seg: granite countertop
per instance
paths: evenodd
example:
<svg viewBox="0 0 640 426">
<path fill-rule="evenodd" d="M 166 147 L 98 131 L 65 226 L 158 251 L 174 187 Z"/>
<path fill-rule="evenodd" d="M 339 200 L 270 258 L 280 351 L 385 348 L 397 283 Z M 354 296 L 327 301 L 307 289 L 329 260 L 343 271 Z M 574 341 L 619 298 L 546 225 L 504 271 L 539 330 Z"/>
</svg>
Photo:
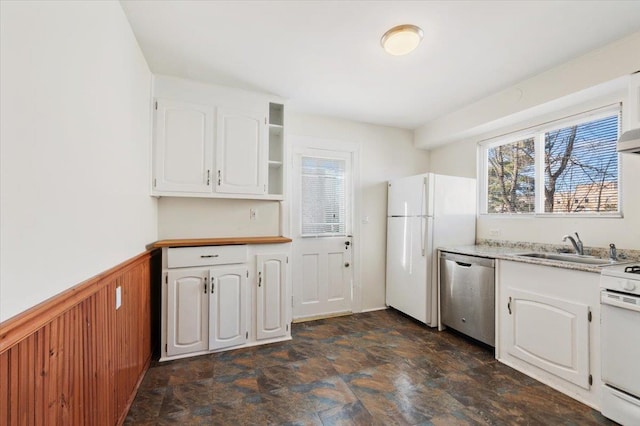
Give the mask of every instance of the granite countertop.
<svg viewBox="0 0 640 426">
<path fill-rule="evenodd" d="M 600 273 L 603 267 L 623 263 L 629 262 L 629 260 L 625 260 L 618 262 L 614 262 L 603 265 L 595 265 L 540 258 L 536 258 L 521 256 L 517 254 L 537 252 L 545 252 L 542 250 L 535 250 L 522 247 L 487 245 L 479 245 L 456 246 L 450 247 L 439 247 L 439 251 L 496 259 L 515 261 L 524 263 L 542 265 L 582 271 Z"/>
</svg>

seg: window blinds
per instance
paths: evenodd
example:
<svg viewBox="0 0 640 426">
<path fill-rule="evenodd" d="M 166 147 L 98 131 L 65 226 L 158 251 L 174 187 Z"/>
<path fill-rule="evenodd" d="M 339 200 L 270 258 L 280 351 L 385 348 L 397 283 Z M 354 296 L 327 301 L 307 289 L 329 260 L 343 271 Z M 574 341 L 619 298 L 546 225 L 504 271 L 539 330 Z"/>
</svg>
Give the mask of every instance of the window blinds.
<svg viewBox="0 0 640 426">
<path fill-rule="evenodd" d="M 302 156 L 301 161 L 302 195 L 301 199 L 302 225 L 302 236 L 321 236 L 346 235 L 346 181 L 345 177 L 346 169 L 346 160 Z"/>
</svg>

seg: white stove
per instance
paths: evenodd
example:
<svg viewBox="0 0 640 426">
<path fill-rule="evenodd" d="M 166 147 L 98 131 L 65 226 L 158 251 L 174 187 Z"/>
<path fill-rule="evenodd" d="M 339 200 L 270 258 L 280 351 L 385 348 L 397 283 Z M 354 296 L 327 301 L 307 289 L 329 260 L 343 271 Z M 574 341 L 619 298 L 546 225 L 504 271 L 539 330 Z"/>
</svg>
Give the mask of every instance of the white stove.
<svg viewBox="0 0 640 426">
<path fill-rule="evenodd" d="M 622 264 L 603 268 L 601 275 L 602 275 L 600 287 L 606 289 L 614 291 L 627 293 L 631 294 L 640 295 L 640 264 Z"/>
<path fill-rule="evenodd" d="M 640 264 L 630 265 L 626 264 L 602 268 L 600 285 L 601 289 L 601 355 L 603 390 L 601 411 L 603 415 L 625 426 L 640 425 L 640 366 L 638 362 L 640 355 Z"/>
</svg>

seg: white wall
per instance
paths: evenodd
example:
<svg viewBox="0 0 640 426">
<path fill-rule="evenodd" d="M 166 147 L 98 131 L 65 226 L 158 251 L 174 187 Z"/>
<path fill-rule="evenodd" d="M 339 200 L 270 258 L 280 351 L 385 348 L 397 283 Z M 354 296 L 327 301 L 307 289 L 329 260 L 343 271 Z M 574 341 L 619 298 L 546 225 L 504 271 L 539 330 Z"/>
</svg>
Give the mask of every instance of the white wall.
<svg viewBox="0 0 640 426">
<path fill-rule="evenodd" d="M 280 203 L 276 201 L 243 200 L 167 197 L 160 197 L 158 207 L 158 239 L 200 238 L 230 237 L 251 236 L 280 236 Z M 255 220 L 250 220 L 250 209 L 256 209 L 256 216 Z"/>
<path fill-rule="evenodd" d="M 477 238 L 556 244 L 562 244 L 562 235 L 578 231 L 586 247 L 608 247 L 609 243 L 615 243 L 618 248 L 640 249 L 640 191 L 637 184 L 640 180 L 640 154 L 621 154 L 621 196 L 623 212 L 623 218 L 585 218 L 575 217 L 553 218 L 547 217 L 531 218 L 484 215 L 479 216 L 477 222 Z M 462 140 L 431 149 L 430 170 L 435 173 L 454 174 L 472 177 L 476 177 L 478 141 L 546 122 L 552 119 L 569 115 L 625 100 L 627 87 L 619 83 L 625 83 L 629 79 L 624 78 L 602 83 L 592 88 L 582 90 L 574 94 L 560 97 L 561 90 L 554 95 L 548 85 L 554 70 L 545 73 L 544 78 L 527 80 L 531 90 L 536 90 L 536 83 L 540 89 L 548 92 L 554 101 L 539 105 L 527 111 L 513 111 L 520 120 L 516 122 L 507 117 L 502 123 L 502 127 L 496 127 L 490 131 L 473 135 Z M 495 98 L 490 97 L 477 103 L 488 109 L 493 109 Z M 557 78 L 570 78 L 563 73 L 566 67 L 561 67 Z M 575 72 L 588 74 L 590 69 L 587 62 L 584 69 Z M 588 79 L 583 76 L 575 79 Z"/>
<path fill-rule="evenodd" d="M 150 100 L 151 75 L 119 2 L 19 2 L 1 1 L 0 6 L 1 165 L 0 322 L 145 250 L 145 245 L 156 239 L 156 201 L 149 196 Z"/>
<path fill-rule="evenodd" d="M 361 263 L 362 310 L 385 307 L 386 214 L 387 190 L 386 181 L 393 178 L 426 172 L 428 168 L 429 153 L 425 151 L 413 148 L 413 131 L 377 126 L 332 118 L 301 114 L 290 113 L 287 117 L 287 130 L 289 135 L 306 136 L 325 139 L 357 143 L 361 144 L 360 161 L 361 168 L 359 189 L 361 201 L 360 216 L 353 219 L 361 222 L 364 217 L 368 217 L 369 222 L 360 224 L 360 239 L 358 243 L 361 250 L 359 258 Z"/>
<path fill-rule="evenodd" d="M 514 124 L 525 118 L 530 118 L 527 112 L 545 113 L 550 111 L 543 106 L 561 99 L 640 70 L 640 31 L 537 75 L 499 92 L 432 121 L 417 129 L 415 137 L 417 146 L 428 149 L 445 143 L 467 139 L 498 129 L 503 126 Z"/>
</svg>

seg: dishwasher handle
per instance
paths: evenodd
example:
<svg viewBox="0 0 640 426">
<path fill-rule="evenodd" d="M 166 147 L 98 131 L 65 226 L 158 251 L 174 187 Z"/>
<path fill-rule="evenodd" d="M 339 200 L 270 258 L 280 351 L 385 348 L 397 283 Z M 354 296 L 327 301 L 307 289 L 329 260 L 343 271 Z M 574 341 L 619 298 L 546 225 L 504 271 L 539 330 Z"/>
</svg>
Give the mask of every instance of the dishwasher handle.
<svg viewBox="0 0 640 426">
<path fill-rule="evenodd" d="M 442 252 L 440 254 L 440 258 L 449 261 L 453 261 L 458 265 L 462 267 L 470 267 L 474 265 L 486 267 L 491 268 L 495 268 L 495 259 L 488 258 L 475 256 L 456 254 L 458 253 Z"/>
</svg>

